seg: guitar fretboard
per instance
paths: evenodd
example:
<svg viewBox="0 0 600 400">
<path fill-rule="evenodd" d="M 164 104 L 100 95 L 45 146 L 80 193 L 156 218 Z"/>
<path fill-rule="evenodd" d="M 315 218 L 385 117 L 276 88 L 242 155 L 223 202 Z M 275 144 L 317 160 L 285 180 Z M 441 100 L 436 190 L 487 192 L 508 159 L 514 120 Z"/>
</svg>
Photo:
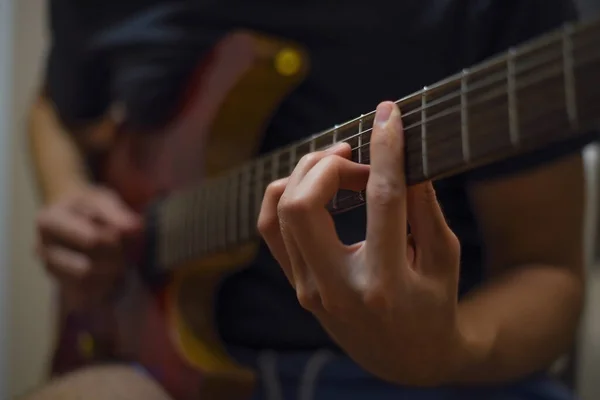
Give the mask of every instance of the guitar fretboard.
<svg viewBox="0 0 600 400">
<path fill-rule="evenodd" d="M 582 135 L 600 119 L 600 21 L 570 25 L 503 54 L 398 101 L 401 110 L 406 140 L 406 178 L 409 185 L 428 180 L 435 180 Z M 158 257 L 161 268 L 168 269 L 186 260 L 234 247 L 257 237 L 256 224 L 264 192 L 269 182 L 289 176 L 298 161 L 308 153 L 326 148 L 338 142 L 348 142 L 352 148 L 352 158 L 355 162 L 369 164 L 369 146 L 374 116 L 371 112 L 302 141 L 263 156 L 223 175 L 210 179 L 201 186 L 175 193 L 163 201 L 157 209 L 158 233 Z M 332 213 L 343 212 L 365 203 L 365 194 L 341 190 L 331 201 L 328 207 Z"/>
</svg>

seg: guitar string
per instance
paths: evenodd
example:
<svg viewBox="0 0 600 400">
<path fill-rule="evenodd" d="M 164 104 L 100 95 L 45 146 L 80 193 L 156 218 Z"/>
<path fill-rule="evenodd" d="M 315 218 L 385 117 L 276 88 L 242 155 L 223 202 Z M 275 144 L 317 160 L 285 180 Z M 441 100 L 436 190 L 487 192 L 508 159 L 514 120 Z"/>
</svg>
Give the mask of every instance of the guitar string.
<svg viewBox="0 0 600 400">
<path fill-rule="evenodd" d="M 348 142 L 360 136 L 365 136 L 365 134 L 371 132 L 373 128 L 369 128 L 355 134 L 349 137 L 339 141 L 342 142 Z M 261 180 L 253 180 L 250 182 L 252 186 L 248 192 L 251 197 L 254 193 L 256 184 L 258 184 Z M 441 141 L 433 142 L 433 141 L 429 143 L 428 150 L 433 152 L 437 146 L 438 148 Z M 448 142 L 448 139 L 453 140 L 457 139 L 456 135 L 443 135 L 444 142 Z M 410 131 L 411 129 L 415 129 L 419 127 L 421 123 L 416 124 L 410 125 L 405 128 L 404 127 L 405 131 Z M 279 168 L 289 169 L 291 164 L 285 161 L 280 164 Z M 538 83 L 545 80 L 553 78 L 549 76 L 546 76 L 542 79 L 537 79 L 535 83 Z M 262 181 L 263 185 L 269 183 L 273 180 L 269 178 L 265 179 L 263 177 Z M 498 96 L 487 96 L 486 101 L 494 100 Z M 468 106 L 472 106 L 475 101 L 471 101 Z M 564 71 L 556 71 L 557 74 L 560 74 Z M 366 147 L 366 144 L 364 144 L 360 147 L 362 148 Z M 357 147 L 354 147 L 353 150 L 357 150 Z M 407 142 L 411 141 L 407 137 Z M 593 58 L 593 62 L 597 58 Z M 503 110 L 506 107 L 502 107 Z M 210 183 L 216 183 L 215 181 Z M 409 148 L 411 146 L 406 146 Z M 432 116 L 431 118 L 436 117 Z M 414 165 L 411 166 L 415 167 Z"/>
<path fill-rule="evenodd" d="M 370 146 L 371 142 L 369 141 L 360 145 L 351 148 L 352 151 L 360 150 L 363 160 L 370 158 Z M 341 202 L 349 199 L 353 199 L 357 196 L 358 192 L 352 192 L 356 194 L 343 195 L 335 200 Z M 546 117 L 546 114 L 551 114 L 553 110 L 549 110 L 545 115 L 537 115 L 532 119 L 528 119 L 528 123 L 534 122 L 538 120 Z M 451 165 L 454 167 L 458 167 L 462 164 L 468 165 L 468 163 L 461 159 L 462 160 L 457 160 Z M 434 162 L 429 164 L 430 169 L 436 169 Z M 562 110 L 563 107 L 557 107 L 555 110 L 557 111 Z M 414 168 L 421 165 L 416 165 L 415 166 L 413 162 L 412 168 Z M 409 168 L 411 167 L 409 163 Z M 372 128 L 369 130 L 372 131 Z M 523 137 L 526 138 L 527 136 Z"/>
<path fill-rule="evenodd" d="M 207 240 L 208 245 L 204 251 L 208 252 L 223 248 L 230 244 L 238 242 L 242 239 L 245 240 L 256 236 L 256 225 L 248 222 L 247 226 L 252 228 L 248 230 L 246 234 L 240 232 L 238 226 L 238 232 L 236 232 L 235 239 L 228 241 L 226 234 L 227 227 L 216 218 L 213 213 L 208 212 L 207 215 L 211 216 L 210 221 L 203 220 L 205 227 L 213 234 L 209 234 L 210 240 Z M 188 258 L 198 254 L 201 244 L 201 240 L 188 240 L 194 237 L 198 238 L 189 234 L 189 232 L 180 231 L 183 236 L 174 241 L 176 243 L 184 249 L 176 252 L 167 264 L 173 267 Z M 340 203 L 349 200 L 358 201 L 359 198 L 356 193 L 353 195 L 338 199 Z M 225 214 L 223 222 L 227 223 L 227 216 Z M 254 217 L 253 220 L 256 221 L 256 215 L 253 211 Z M 535 119 L 543 118 L 543 116 L 539 116 Z M 365 201 L 360 201 L 357 205 L 361 204 Z M 364 149 L 368 144 L 362 146 Z M 220 241 L 219 238 L 226 238 Z M 181 246 L 182 242 L 185 245 Z"/>
<path fill-rule="evenodd" d="M 256 233 L 255 228 L 251 222 L 247 221 L 247 228 L 253 227 L 246 230 L 247 234 L 237 231 L 233 239 L 232 240 L 230 235 L 227 239 L 220 240 L 211 240 L 209 246 L 207 246 L 207 251 L 214 249 L 220 248 L 229 243 L 236 243 L 240 239 L 253 237 Z M 193 243 L 189 240 L 193 238 L 200 239 L 197 235 L 191 236 L 187 233 L 182 232 L 187 237 L 183 240 L 188 240 L 187 251 L 177 251 L 178 255 L 174 259 L 179 260 L 188 256 L 192 256 L 196 253 L 197 255 L 200 240 L 194 240 Z M 214 232 L 211 237 L 216 237 L 214 233 L 223 233 L 226 228 L 219 223 L 218 219 L 213 216 L 209 225 L 214 229 L 208 229 Z M 348 196 L 350 197 L 340 199 L 340 203 L 349 200 L 357 201 L 357 196 Z M 220 237 L 224 237 L 223 235 L 219 235 Z M 172 265 L 174 264 L 170 263 L 168 264 Z"/>
<path fill-rule="evenodd" d="M 403 128 L 406 135 L 405 143 L 405 147 L 408 153 L 412 151 L 421 149 L 421 134 L 411 135 L 408 133 L 423 126 L 422 125 L 430 123 L 435 120 L 458 113 L 462 110 L 462 105 L 457 105 L 426 118 L 421 122 L 417 122 L 409 125 Z M 473 100 L 469 100 L 467 106 L 469 108 L 507 97 L 505 91 L 506 85 L 502 88 L 496 88 L 493 96 L 489 93 Z M 461 136 L 456 136 L 452 131 L 450 135 L 444 130 L 445 134 L 439 135 L 431 135 L 431 140 L 427 141 L 427 145 L 429 151 L 433 151 L 441 145 L 454 140 L 461 140 Z M 542 75 L 541 73 L 527 83 L 522 85 L 517 90 L 529 89 L 534 85 L 542 83 L 547 80 L 560 76 L 565 72 L 561 69 L 559 69 L 557 64 L 551 74 Z M 346 138 L 340 140 L 335 143 L 331 143 L 326 147 L 317 148 L 318 151 L 323 150 L 335 144 L 343 143 L 347 143 L 360 137 L 364 138 L 366 134 L 371 132 L 372 128 L 357 132 Z M 285 158 L 279 162 L 278 169 L 289 170 L 290 166 L 298 164 L 296 163 L 291 163 Z M 508 100 L 504 104 L 498 105 L 496 109 L 508 113 Z M 250 184 L 258 184 L 262 180 L 253 174 Z M 472 137 L 481 140 L 487 136 L 479 134 Z M 230 179 L 230 175 L 225 177 L 218 177 L 213 179 Z M 507 115 L 504 115 L 498 119 L 508 120 Z M 266 168 L 265 173 L 271 174 L 270 168 Z M 578 63 L 573 67 L 580 67 L 582 63 Z M 265 180 L 271 183 L 270 177 Z M 590 61 L 597 61 L 596 58 Z M 231 176 L 237 175 L 234 172 Z M 241 171 L 237 173 L 243 173 L 242 169 Z M 456 129 L 460 130 L 460 126 Z M 262 181 L 265 182 L 264 177 Z"/>
<path fill-rule="evenodd" d="M 491 90 L 496 83 L 502 83 L 496 90 L 502 90 L 501 95 L 494 98 L 497 99 L 505 95 L 508 89 L 507 81 L 508 71 L 506 70 L 476 81 L 480 85 L 477 86 L 473 83 L 469 83 L 470 87 L 464 90 L 460 89 L 454 91 L 434 100 L 425 103 L 425 107 L 417 107 L 402 115 L 403 119 L 422 112 L 434 107 L 448 103 L 458 97 L 472 92 L 478 90 L 486 89 Z M 336 130 L 339 132 L 358 123 L 358 119 L 337 126 L 337 128 L 330 129 L 287 147 L 259 157 L 253 161 L 238 168 L 240 171 L 252 164 L 266 163 L 276 155 L 291 151 L 292 148 L 296 148 L 308 144 L 312 141 L 317 141 L 333 134 Z M 562 68 L 558 73 L 564 72 L 564 54 L 554 55 L 562 58 L 545 65 L 541 63 L 533 64 L 528 65 L 533 68 L 538 67 L 545 68 L 551 66 Z M 404 129 L 417 128 L 426 123 L 428 123 L 438 115 L 449 111 L 445 110 L 441 112 L 409 126 Z M 404 101 L 409 102 L 422 103 L 421 97 L 421 91 L 415 95 L 409 97 L 403 100 L 396 101 L 397 105 Z M 600 38 L 600 36 L 591 36 L 594 42 L 590 43 L 585 43 L 586 46 L 595 44 Z M 580 66 L 581 62 L 579 64 L 572 53 L 573 63 L 573 68 Z M 375 114 L 371 112 L 362 116 L 364 120 Z M 583 50 L 574 45 L 572 52 Z M 446 85 L 453 83 L 459 84 L 460 80 L 447 82 Z M 545 55 L 551 51 L 556 51 L 559 49 L 553 49 L 543 54 Z M 537 60 L 541 59 L 543 55 L 538 55 Z M 516 75 L 518 75 L 523 71 L 519 71 Z M 431 90 L 439 90 L 439 88 L 435 88 Z M 560 41 L 555 44 L 561 45 Z M 489 96 L 487 94 L 481 97 Z M 506 63 L 502 66 L 506 67 Z"/>
<path fill-rule="evenodd" d="M 495 90 L 494 95 L 487 93 L 472 100 L 468 100 L 468 107 L 470 107 L 491 101 L 497 100 L 508 96 L 507 92 L 508 86 L 503 78 L 503 85 L 489 91 Z M 437 119 L 454 114 L 462 109 L 462 105 L 459 104 L 449 109 L 444 110 L 415 123 L 407 125 L 403 130 L 407 133 L 414 129 L 420 128 L 423 124 L 427 124 Z M 274 157 L 291 151 L 291 147 L 303 146 L 301 145 L 293 145 L 283 150 L 280 150 L 262 157 L 231 172 L 230 177 L 242 172 L 247 168 L 255 167 L 260 161 L 264 164 L 271 162 Z M 420 146 L 420 135 L 413 135 L 407 134 L 406 142 L 408 151 L 414 150 L 414 145 Z M 527 84 L 521 84 L 516 90 L 523 90 L 528 88 L 535 84 L 545 81 L 540 72 Z M 551 78 L 555 75 L 561 75 L 565 72 L 563 61 L 557 61 L 552 67 L 556 68 L 552 75 L 546 78 Z M 447 142 L 448 136 L 436 137 L 432 140 L 427 142 L 430 148 L 439 142 Z M 358 132 L 351 136 L 338 141 L 335 143 L 346 142 L 360 136 L 364 132 Z M 289 169 L 291 164 L 286 158 L 279 165 L 280 169 L 285 168 Z M 573 68 L 579 67 L 586 64 L 580 61 L 573 61 Z M 410 114 L 406 113 L 401 116 L 404 120 Z M 449 102 L 449 98 L 446 101 L 435 104 L 439 105 Z M 251 183 L 257 183 L 253 174 Z M 585 60 L 591 63 L 597 59 Z M 453 93 L 465 93 L 467 92 L 457 91 Z M 428 107 L 418 109 L 420 112 Z M 508 76 L 503 73 L 504 79 Z M 223 177 L 215 177 L 214 179 L 219 179 Z M 413 143 L 415 138 L 418 143 Z M 322 150 L 322 147 L 315 150 Z M 429 106 L 434 106 L 432 102 Z M 549 69 L 550 65 L 545 66 Z M 309 140 L 318 140 L 318 138 Z M 331 142 L 327 147 L 331 146 Z"/>
<path fill-rule="evenodd" d="M 405 128 L 405 131 L 409 131 L 416 128 L 420 126 L 424 123 L 430 122 L 431 119 L 435 118 L 439 113 L 432 116 L 428 119 L 426 119 L 422 122 L 416 124 L 410 125 Z M 372 128 L 355 134 L 349 137 L 339 141 L 341 142 L 347 142 L 365 134 L 372 130 Z M 250 196 L 254 195 L 256 184 L 260 181 L 256 180 L 252 180 L 252 187 L 249 188 L 248 193 Z M 284 163 L 280 164 L 279 169 L 287 167 L 289 169 L 292 163 L 285 163 L 285 160 Z M 481 100 L 481 102 L 493 100 L 499 96 L 489 96 L 489 93 L 486 100 Z M 574 60 L 574 67 L 583 64 L 577 60 Z M 596 61 L 596 57 L 588 58 L 587 62 L 591 62 Z M 560 70 L 555 73 L 559 74 L 564 74 L 565 71 L 561 68 Z M 433 151 L 433 147 L 431 145 L 435 143 L 428 143 L 430 146 L 428 148 L 429 151 Z M 208 183 L 214 184 L 218 184 L 217 180 L 212 179 L 214 180 Z M 366 143 L 360 147 L 361 150 L 369 145 Z M 338 200 L 342 201 L 348 199 L 349 197 L 341 198 Z M 263 179 L 263 185 L 268 183 L 272 180 L 268 180 L 266 183 Z M 473 105 L 474 101 L 469 102 L 469 106 Z M 564 64 L 559 61 L 561 67 L 564 67 Z M 453 134 L 450 138 L 457 139 Z M 444 110 L 442 113 L 448 113 L 448 110 Z M 542 81 L 550 78 L 546 76 Z M 502 87 L 503 89 L 507 85 L 503 84 Z M 410 139 L 409 139 L 407 135 L 407 144 Z M 354 147 L 353 150 L 360 148 L 358 147 Z M 460 91 L 461 95 L 465 91 Z M 433 107 L 433 102 L 429 105 Z M 539 83 L 537 81 L 541 81 L 538 79 L 535 83 Z M 254 212 L 247 214 L 256 214 Z M 503 90 L 502 96 L 505 95 Z M 456 107 L 460 109 L 460 105 Z M 442 102 L 437 103 L 442 105 Z M 309 140 L 316 140 L 313 138 Z M 523 90 L 523 87 L 519 88 Z M 554 67 L 559 66 L 558 64 Z M 501 108 L 504 109 L 504 107 Z"/>
<path fill-rule="evenodd" d="M 468 94 L 476 90 L 486 89 L 493 90 L 491 87 L 498 83 L 502 83 L 501 86 L 496 88 L 497 96 L 491 96 L 487 93 L 475 99 L 468 102 L 469 107 L 484 102 L 499 99 L 507 95 L 508 86 L 506 82 L 507 78 L 507 71 L 503 71 L 475 82 L 470 87 L 465 90 L 457 90 L 427 103 L 425 107 L 418 107 L 402 115 L 403 120 L 404 119 L 428 109 L 445 104 L 464 94 Z M 217 180 L 236 175 L 251 167 L 256 167 L 258 163 L 266 163 L 271 161 L 275 155 L 280 155 L 311 142 L 330 135 L 337 129 L 333 128 L 325 131 L 304 141 L 288 146 L 284 149 L 258 157 L 249 163 L 225 172 L 225 175 L 214 177 L 208 180 Z M 452 114 L 453 109 L 460 109 L 462 105 L 457 105 L 451 109 L 444 110 L 416 123 L 407 126 L 403 129 L 406 133 L 445 115 L 446 114 Z M 544 68 L 552 66 L 562 68 L 557 74 L 563 72 L 564 63 L 563 60 L 555 60 L 551 64 L 543 66 Z M 338 132 L 345 129 L 353 124 L 358 123 L 355 121 L 351 123 L 342 124 L 337 127 Z M 337 142 L 346 142 L 355 138 L 364 132 L 359 132 L 349 137 Z M 279 168 L 289 168 L 290 164 L 288 160 L 284 160 L 284 164 L 280 164 Z M 411 142 L 411 136 L 420 140 L 419 135 L 407 135 L 407 143 Z M 544 65 L 540 63 L 534 64 L 533 62 L 527 65 L 531 68 Z M 410 98 L 405 101 L 413 101 L 421 103 L 421 98 Z M 550 51 L 545 51 L 544 55 L 559 50 L 553 47 Z M 573 63 L 573 68 L 580 65 L 575 59 Z M 565 54 L 552 54 L 557 57 L 563 57 Z M 536 61 L 542 60 L 542 55 L 538 55 Z M 561 43 L 549 43 L 545 47 Z M 591 39 L 598 40 L 598 37 L 592 35 Z M 368 119 L 369 113 L 362 117 Z M 577 50 L 574 44 L 573 49 L 573 53 Z M 595 44 L 595 43 L 586 43 L 586 45 Z M 251 181 L 250 183 L 257 183 L 257 181 Z M 480 86 L 475 86 L 477 82 Z M 398 100 L 397 104 L 403 100 Z M 430 146 L 436 142 L 431 142 Z M 321 150 L 321 148 L 315 150 Z"/>
</svg>

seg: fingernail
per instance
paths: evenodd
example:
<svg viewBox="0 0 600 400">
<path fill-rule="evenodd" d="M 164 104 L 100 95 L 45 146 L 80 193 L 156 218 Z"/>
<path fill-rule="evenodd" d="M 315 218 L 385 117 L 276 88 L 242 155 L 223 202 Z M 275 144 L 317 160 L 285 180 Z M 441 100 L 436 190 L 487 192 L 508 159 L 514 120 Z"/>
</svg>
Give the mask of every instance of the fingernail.
<svg viewBox="0 0 600 400">
<path fill-rule="evenodd" d="M 375 120 L 375 123 L 383 125 L 386 124 L 390 117 L 394 107 L 393 103 L 387 102 L 383 103 L 381 103 L 377 108 Z"/>
</svg>

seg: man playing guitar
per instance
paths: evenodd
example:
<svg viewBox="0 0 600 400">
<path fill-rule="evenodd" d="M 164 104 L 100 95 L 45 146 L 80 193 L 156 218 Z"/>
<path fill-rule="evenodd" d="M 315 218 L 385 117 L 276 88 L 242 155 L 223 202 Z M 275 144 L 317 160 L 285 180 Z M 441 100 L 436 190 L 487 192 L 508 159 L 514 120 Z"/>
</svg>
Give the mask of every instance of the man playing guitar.
<svg viewBox="0 0 600 400">
<path fill-rule="evenodd" d="M 577 17 L 571 0 L 481 0 L 369 1 L 235 2 L 142 0 L 126 2 L 49 1 L 52 38 L 43 89 L 31 112 L 30 141 L 45 204 L 38 217 L 39 255 L 60 286 L 64 308 L 82 310 L 112 290 L 128 267 L 122 245 L 144 229 L 142 215 L 96 175 L 98 159 L 110 149 L 123 124 L 146 134 L 148 142 L 160 140 L 160 129 L 172 118 L 196 66 L 223 34 L 241 27 L 301 43 L 310 57 L 310 69 L 305 79 L 282 101 L 266 127 L 260 155 L 377 107 L 370 144 L 370 165 L 352 162 L 350 145 L 340 144 L 302 156 L 289 176 L 268 185 L 256 224 L 264 240 L 251 266 L 228 277 L 220 288 L 215 313 L 220 335 L 238 362 L 254 367 L 260 377 L 252 396 L 257 399 L 510 399 L 564 400 L 574 398 L 543 371 L 572 345 L 584 299 L 583 239 L 584 177 L 579 151 L 544 153 L 502 162 L 441 180 L 406 186 L 404 127 L 398 106 L 385 100 L 408 94 Z M 162 386 L 154 371 L 140 364 L 115 361 L 63 374 L 26 399 L 144 399 L 193 398 Z M 367 206 L 332 217 L 323 207 L 339 189 L 366 190 Z"/>
</svg>

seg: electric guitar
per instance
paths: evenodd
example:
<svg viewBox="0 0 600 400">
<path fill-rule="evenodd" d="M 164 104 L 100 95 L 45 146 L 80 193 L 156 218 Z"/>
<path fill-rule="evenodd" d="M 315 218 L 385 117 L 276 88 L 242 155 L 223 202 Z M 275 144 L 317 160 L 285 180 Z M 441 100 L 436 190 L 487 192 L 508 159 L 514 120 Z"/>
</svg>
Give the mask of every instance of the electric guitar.
<svg viewBox="0 0 600 400">
<path fill-rule="evenodd" d="M 134 258 L 136 264 L 112 298 L 83 314 L 69 314 L 62 324 L 52 369 L 56 375 L 87 364 L 119 359 L 141 363 L 176 399 L 245 399 L 251 394 L 255 381 L 255 372 L 236 363 L 227 353 L 216 332 L 213 319 L 213 301 L 220 279 L 249 264 L 256 252 L 260 241 L 255 227 L 264 191 L 271 181 L 288 176 L 302 156 L 341 141 L 351 144 L 353 161 L 369 164 L 369 146 L 374 111 L 260 157 L 255 157 L 263 133 L 278 104 L 304 79 L 310 66 L 307 53 L 297 44 L 244 31 L 232 34 L 222 40 L 200 67 L 182 110 L 162 134 L 139 137 L 124 130 L 102 164 L 102 181 L 116 190 L 129 204 L 146 215 L 145 235 Z M 439 179 L 497 161 L 572 141 L 587 141 L 600 119 L 600 21 L 568 25 L 399 100 L 406 138 L 406 171 L 408 184 Z M 364 192 L 340 191 L 327 206 L 333 214 L 365 204 Z"/>
</svg>

